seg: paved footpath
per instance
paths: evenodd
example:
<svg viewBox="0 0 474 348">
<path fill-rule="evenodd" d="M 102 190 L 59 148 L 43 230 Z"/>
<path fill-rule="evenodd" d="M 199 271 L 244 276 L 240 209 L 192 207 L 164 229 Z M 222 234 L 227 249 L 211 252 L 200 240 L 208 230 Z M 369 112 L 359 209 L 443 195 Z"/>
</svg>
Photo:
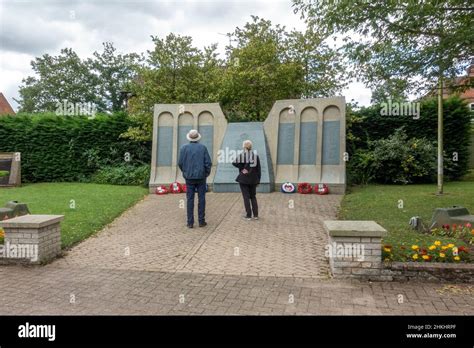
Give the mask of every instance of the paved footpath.
<svg viewBox="0 0 474 348">
<path fill-rule="evenodd" d="M 322 226 L 322 220 L 335 219 L 341 196 L 262 194 L 258 196 L 261 212 L 260 221 L 246 221 L 242 219 L 243 209 L 240 194 L 232 193 L 209 194 L 207 196 L 207 227 L 188 230 L 185 225 L 184 195 L 148 196 L 100 232 L 67 252 L 65 256 L 46 266 L 40 267 L 0 266 L 0 314 L 278 314 L 331 315 L 350 314 L 474 314 L 474 284 L 431 283 L 367 282 L 330 279 L 324 252 L 327 238 Z"/>
</svg>

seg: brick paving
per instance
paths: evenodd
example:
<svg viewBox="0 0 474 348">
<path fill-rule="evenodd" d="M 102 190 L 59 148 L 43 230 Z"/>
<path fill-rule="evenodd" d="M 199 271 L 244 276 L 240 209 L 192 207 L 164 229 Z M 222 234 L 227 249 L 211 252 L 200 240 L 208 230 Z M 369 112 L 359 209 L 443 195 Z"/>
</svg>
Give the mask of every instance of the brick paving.
<svg viewBox="0 0 474 348">
<path fill-rule="evenodd" d="M 185 225 L 184 195 L 150 196 L 129 210 L 99 233 L 73 248 L 62 258 L 42 267 L 0 266 L 0 314 L 116 314 L 120 315 L 159 314 L 234 314 L 299 314 L 303 315 L 410 314 L 418 315 L 429 314 L 474 314 L 474 284 L 367 282 L 329 279 L 328 266 L 323 253 L 327 239 L 321 224 L 322 220 L 335 218 L 341 196 L 262 194 L 258 196 L 261 207 L 261 221 L 246 221 L 241 218 L 243 208 L 240 195 L 233 193 L 211 194 L 207 195 L 207 227 L 188 230 Z"/>
</svg>

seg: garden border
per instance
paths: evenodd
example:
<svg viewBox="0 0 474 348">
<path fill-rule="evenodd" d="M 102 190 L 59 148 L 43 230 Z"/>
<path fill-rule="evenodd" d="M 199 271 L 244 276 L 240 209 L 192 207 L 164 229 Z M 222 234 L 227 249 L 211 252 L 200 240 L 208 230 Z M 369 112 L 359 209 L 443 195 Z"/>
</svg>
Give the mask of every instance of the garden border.
<svg viewBox="0 0 474 348">
<path fill-rule="evenodd" d="M 424 280 L 437 281 L 452 281 L 459 282 L 474 283 L 474 264 L 470 263 L 444 263 L 436 262 L 430 263 L 408 262 L 384 262 L 384 267 L 381 273 L 386 276 L 391 276 L 396 281 Z"/>
<path fill-rule="evenodd" d="M 334 243 L 343 245 L 360 244 L 364 245 L 365 255 L 364 260 L 359 260 L 354 257 L 329 257 L 330 270 L 334 278 L 354 278 L 379 281 L 401 281 L 420 280 L 474 283 L 474 263 L 451 263 L 431 262 L 427 263 L 415 262 L 404 262 L 382 261 L 381 250 L 382 246 L 381 239 L 388 233 L 385 229 L 373 221 L 360 221 L 340 220 L 338 221 L 324 221 L 324 226 L 328 234 L 330 246 Z"/>
</svg>

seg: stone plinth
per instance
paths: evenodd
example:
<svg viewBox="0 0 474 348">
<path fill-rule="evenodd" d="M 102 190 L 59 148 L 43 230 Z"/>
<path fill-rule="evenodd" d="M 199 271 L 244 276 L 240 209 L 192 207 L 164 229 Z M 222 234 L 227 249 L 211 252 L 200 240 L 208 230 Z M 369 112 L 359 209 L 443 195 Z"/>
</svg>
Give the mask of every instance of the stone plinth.
<svg viewBox="0 0 474 348">
<path fill-rule="evenodd" d="M 11 153 L 0 153 L 0 171 L 7 172 L 5 175 L 0 176 L 0 186 L 21 186 L 21 153 L 17 152 L 13 152 Z"/>
<path fill-rule="evenodd" d="M 330 243 L 326 250 L 326 256 L 328 256 L 331 270 L 334 277 L 339 278 L 348 278 L 352 277 L 356 278 L 388 280 L 389 276 L 382 275 L 381 244 L 382 236 L 386 236 L 387 232 L 384 228 L 373 221 L 324 221 L 324 226 L 329 236 Z"/>
<path fill-rule="evenodd" d="M 24 263 L 26 258 L 30 263 L 35 264 L 48 262 L 58 256 L 61 252 L 61 242 L 60 223 L 63 219 L 64 215 L 25 215 L 0 222 L 0 226 L 5 230 L 4 247 L 2 257 L 10 262 L 15 262 Z"/>
</svg>

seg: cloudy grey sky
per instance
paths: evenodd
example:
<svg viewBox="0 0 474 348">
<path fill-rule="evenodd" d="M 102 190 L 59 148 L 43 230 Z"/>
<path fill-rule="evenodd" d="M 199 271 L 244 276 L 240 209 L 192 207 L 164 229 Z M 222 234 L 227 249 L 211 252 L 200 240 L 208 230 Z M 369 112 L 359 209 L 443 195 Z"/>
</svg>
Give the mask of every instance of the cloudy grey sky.
<svg viewBox="0 0 474 348">
<path fill-rule="evenodd" d="M 199 47 L 207 46 L 213 43 L 218 43 L 219 50 L 223 55 L 228 38 L 221 34 L 231 32 L 238 26 L 243 26 L 254 15 L 270 20 L 275 24 L 285 25 L 289 29 L 303 30 L 305 26 L 297 14 L 293 13 L 291 0 L 182 0 L 175 1 L 166 0 L 0 0 L 0 90 L 16 110 L 18 105 L 12 98 L 18 98 L 18 88 L 23 78 L 33 74 L 30 64 L 31 60 L 46 53 L 56 55 L 62 47 L 71 47 L 83 58 L 89 56 L 96 50 L 102 50 L 102 42 L 111 41 L 121 53 L 142 52 L 152 48 L 151 35 L 163 37 L 172 32 L 193 37 L 194 44 Z M 353 99 L 363 105 L 370 103 L 370 91 L 359 83 L 353 83 L 342 93 L 348 102 Z"/>
</svg>

